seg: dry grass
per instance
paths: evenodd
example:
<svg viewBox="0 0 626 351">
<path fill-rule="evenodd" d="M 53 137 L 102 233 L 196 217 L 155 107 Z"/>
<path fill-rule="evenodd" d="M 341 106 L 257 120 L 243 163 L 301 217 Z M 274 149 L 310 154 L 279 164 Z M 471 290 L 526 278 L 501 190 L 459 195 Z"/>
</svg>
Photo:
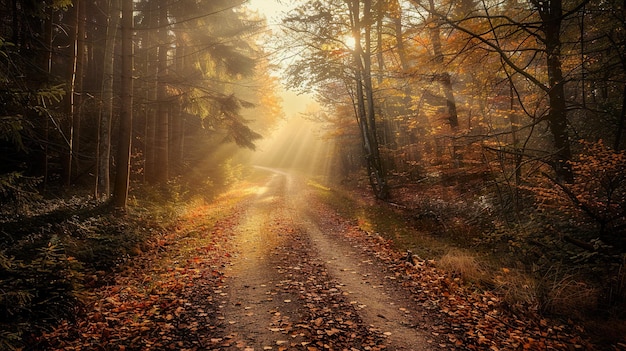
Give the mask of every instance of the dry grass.
<svg viewBox="0 0 626 351">
<path fill-rule="evenodd" d="M 450 273 L 455 277 L 459 278 L 466 283 L 479 283 L 486 280 L 486 273 L 480 262 L 475 257 L 468 253 L 457 249 L 451 249 L 438 260 L 437 265 L 440 268 Z"/>
<path fill-rule="evenodd" d="M 495 286 L 495 291 L 502 296 L 504 302 L 512 309 L 518 311 L 539 311 L 564 315 L 583 314 L 593 310 L 597 307 L 598 295 L 597 289 L 576 279 L 573 275 L 554 269 L 540 277 L 519 270 L 503 268 L 498 271 L 487 269 L 485 265 L 471 253 L 457 249 L 451 249 L 437 261 L 437 266 L 451 274 L 456 278 L 460 278 L 464 283 Z"/>
<path fill-rule="evenodd" d="M 502 273 L 494 276 L 495 289 L 511 309 L 519 312 L 524 311 L 539 311 L 545 313 L 575 317 L 580 317 L 596 309 L 599 295 L 597 288 L 577 280 L 574 275 L 566 274 L 555 269 L 539 277 L 517 270 L 503 269 Z"/>
<path fill-rule="evenodd" d="M 579 317 L 586 315 L 597 309 L 599 292 L 597 288 L 581 281 L 571 274 L 560 272 L 557 269 L 553 270 L 549 270 L 541 279 L 539 290 L 541 294 L 541 307 L 542 311 L 550 313 Z"/>
<path fill-rule="evenodd" d="M 503 301 L 514 311 L 519 312 L 530 311 L 537 311 L 540 304 L 538 290 L 538 282 L 531 276 L 519 270 L 503 268 L 494 278 L 495 287 L 495 291 L 502 296 Z"/>
</svg>

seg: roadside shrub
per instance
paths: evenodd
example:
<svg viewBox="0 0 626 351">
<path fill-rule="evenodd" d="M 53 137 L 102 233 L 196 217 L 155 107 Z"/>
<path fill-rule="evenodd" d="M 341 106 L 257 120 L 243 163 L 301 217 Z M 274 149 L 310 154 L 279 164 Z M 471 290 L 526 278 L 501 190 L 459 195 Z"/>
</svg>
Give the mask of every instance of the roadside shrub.
<svg viewBox="0 0 626 351">
<path fill-rule="evenodd" d="M 569 222 L 578 222 L 571 224 L 583 225 L 592 224 L 596 227 L 592 237 L 599 238 L 606 243 L 621 246 L 625 246 L 626 220 L 626 151 L 614 151 L 604 145 L 601 140 L 595 143 L 583 142 L 584 152 L 579 155 L 578 159 L 571 162 L 571 166 L 575 176 L 574 182 L 570 184 L 561 182 L 544 173 L 549 182 L 539 179 L 536 187 L 526 187 L 534 193 L 538 207 L 551 212 L 556 216 L 560 215 Z"/>
</svg>

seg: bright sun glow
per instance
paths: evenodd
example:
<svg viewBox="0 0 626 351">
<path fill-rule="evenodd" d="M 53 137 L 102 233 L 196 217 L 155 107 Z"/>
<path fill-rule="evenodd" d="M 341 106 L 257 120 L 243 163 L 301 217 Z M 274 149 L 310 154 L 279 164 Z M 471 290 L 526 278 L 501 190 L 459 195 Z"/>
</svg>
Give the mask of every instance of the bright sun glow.
<svg viewBox="0 0 626 351">
<path fill-rule="evenodd" d="M 280 23 L 280 16 L 281 12 L 285 12 L 289 10 L 292 6 L 275 0 L 250 0 L 247 2 L 247 6 L 254 10 L 258 11 L 267 18 L 269 25 Z"/>
<path fill-rule="evenodd" d="M 346 46 L 348 48 L 351 50 L 354 50 L 355 48 L 356 41 L 354 37 L 351 35 L 347 35 L 343 37 L 343 42 Z"/>
</svg>

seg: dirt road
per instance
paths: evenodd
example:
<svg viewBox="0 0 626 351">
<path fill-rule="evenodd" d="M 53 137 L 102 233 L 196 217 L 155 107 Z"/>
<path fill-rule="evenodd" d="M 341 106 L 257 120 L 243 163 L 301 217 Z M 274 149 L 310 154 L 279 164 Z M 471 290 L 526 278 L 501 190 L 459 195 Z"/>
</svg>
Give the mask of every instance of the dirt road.
<svg viewBox="0 0 626 351">
<path fill-rule="evenodd" d="M 261 169 L 267 176 L 267 180 L 251 201 L 246 202 L 242 220 L 231 230 L 237 252 L 225 272 L 226 276 L 218 319 L 223 320 L 223 337 L 214 339 L 215 349 L 274 350 L 432 350 L 439 347 L 428 329 L 429 322 L 395 278 L 373 254 L 351 244 L 342 234 L 342 223 L 328 223 L 327 209 L 310 197 L 312 188 L 294 175 L 277 170 Z"/>
</svg>

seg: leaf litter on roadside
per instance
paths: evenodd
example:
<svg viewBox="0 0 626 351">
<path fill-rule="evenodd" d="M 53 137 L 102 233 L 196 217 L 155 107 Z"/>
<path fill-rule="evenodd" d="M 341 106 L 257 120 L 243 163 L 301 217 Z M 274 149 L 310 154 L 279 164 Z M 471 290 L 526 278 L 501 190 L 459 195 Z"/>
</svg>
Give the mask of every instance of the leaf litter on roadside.
<svg viewBox="0 0 626 351">
<path fill-rule="evenodd" d="M 38 337 L 40 349 L 69 350 L 150 350 L 191 350 L 204 349 L 210 344 L 216 328 L 215 308 L 214 304 L 223 280 L 222 268 L 229 256 L 229 239 L 224 229 L 232 225 L 241 214 L 235 205 L 227 216 L 214 221 L 210 214 L 218 208 L 203 208 L 182 219 L 177 229 L 159 239 L 162 248 L 139 256 L 115 273 L 111 285 L 95 288 L 93 302 L 75 324 L 67 321 Z"/>
</svg>

